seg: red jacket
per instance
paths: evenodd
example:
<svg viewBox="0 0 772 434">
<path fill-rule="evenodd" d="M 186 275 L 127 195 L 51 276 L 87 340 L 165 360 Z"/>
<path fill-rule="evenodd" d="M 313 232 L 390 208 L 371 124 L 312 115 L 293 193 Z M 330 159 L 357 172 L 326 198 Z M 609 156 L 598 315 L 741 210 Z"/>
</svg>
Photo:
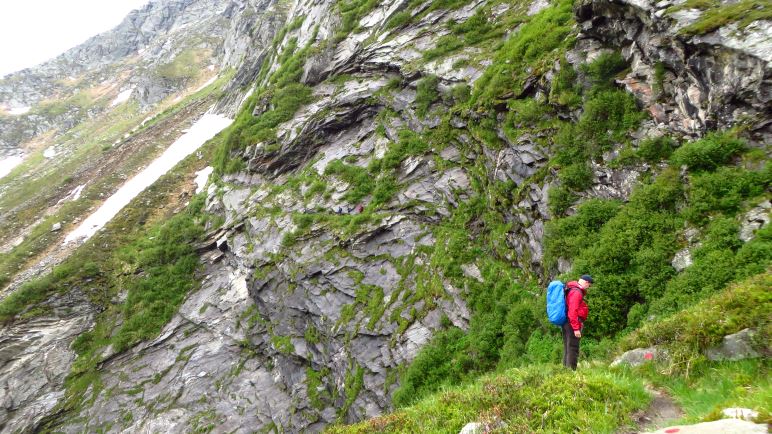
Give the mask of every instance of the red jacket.
<svg viewBox="0 0 772 434">
<path fill-rule="evenodd" d="M 582 330 L 582 323 L 587 319 L 589 311 L 587 304 L 584 302 L 583 298 L 585 294 L 585 290 L 579 285 L 577 281 L 571 281 L 566 284 L 567 290 L 566 300 L 568 320 L 573 330 Z"/>
</svg>

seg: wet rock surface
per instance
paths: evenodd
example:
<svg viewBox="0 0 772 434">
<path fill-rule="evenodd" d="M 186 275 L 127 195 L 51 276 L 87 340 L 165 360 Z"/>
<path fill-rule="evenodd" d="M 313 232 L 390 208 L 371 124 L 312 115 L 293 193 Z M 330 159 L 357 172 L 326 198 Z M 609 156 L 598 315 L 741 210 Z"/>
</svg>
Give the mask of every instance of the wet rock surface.
<svg viewBox="0 0 772 434">
<path fill-rule="evenodd" d="M 69 373 L 76 353 L 69 347 L 75 338 L 92 327 L 95 311 L 86 298 L 76 290 L 62 296 L 56 296 L 45 303 L 44 307 L 52 311 L 48 315 L 19 323 L 0 327 L 0 430 L 7 432 L 25 431 L 37 425 L 56 405 L 64 394 L 64 379 Z"/>
</svg>

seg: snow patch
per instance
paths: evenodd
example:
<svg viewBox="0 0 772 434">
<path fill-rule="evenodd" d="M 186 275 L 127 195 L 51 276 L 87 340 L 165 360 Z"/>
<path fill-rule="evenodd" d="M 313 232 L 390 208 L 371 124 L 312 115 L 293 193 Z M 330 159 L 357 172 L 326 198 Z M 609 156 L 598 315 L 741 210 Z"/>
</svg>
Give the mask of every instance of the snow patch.
<svg viewBox="0 0 772 434">
<path fill-rule="evenodd" d="M 111 107 L 113 107 L 124 102 L 128 101 L 132 94 L 135 88 L 131 88 L 126 90 L 119 93 L 116 97 L 110 104 Z"/>
<path fill-rule="evenodd" d="M 203 191 L 206 184 L 211 173 L 213 172 L 214 168 L 209 166 L 199 171 L 195 172 L 196 176 L 194 181 L 197 186 L 195 193 L 197 194 Z"/>
<path fill-rule="evenodd" d="M 210 85 L 216 81 L 218 77 L 216 75 L 210 78 L 210 79 L 195 90 L 194 93 L 197 92 L 198 92 Z"/>
<path fill-rule="evenodd" d="M 21 115 L 25 114 L 31 110 L 31 107 L 25 106 L 21 106 L 23 107 L 14 107 L 9 109 L 8 112 L 11 115 Z"/>
<path fill-rule="evenodd" d="M 191 127 L 189 132 L 183 135 L 178 139 L 159 157 L 146 168 L 127 182 L 114 194 L 95 212 L 82 222 L 80 226 L 65 237 L 65 244 L 74 241 L 84 241 L 91 237 L 108 222 L 126 205 L 137 195 L 153 183 L 161 176 L 166 173 L 180 161 L 198 149 L 201 145 L 223 129 L 232 123 L 232 119 L 220 115 L 206 114 Z"/>
<path fill-rule="evenodd" d="M 46 159 L 50 159 L 55 157 L 58 153 L 56 149 L 57 144 L 44 150 L 43 155 Z"/>
<path fill-rule="evenodd" d="M 64 202 L 69 201 L 74 201 L 79 199 L 83 190 L 84 189 L 86 185 L 84 184 L 80 185 L 74 189 L 66 196 L 58 201 L 57 204 L 58 205 Z"/>
<path fill-rule="evenodd" d="M 12 169 L 19 165 L 24 159 L 24 155 L 13 155 L 9 156 L 0 158 L 0 178 L 4 177 L 10 173 Z"/>
</svg>

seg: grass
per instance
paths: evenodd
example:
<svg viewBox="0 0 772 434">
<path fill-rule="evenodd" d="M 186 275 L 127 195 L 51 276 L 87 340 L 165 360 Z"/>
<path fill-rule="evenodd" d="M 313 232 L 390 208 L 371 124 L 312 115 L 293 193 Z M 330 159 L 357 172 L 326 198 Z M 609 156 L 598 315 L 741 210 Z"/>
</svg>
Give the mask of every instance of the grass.
<svg viewBox="0 0 772 434">
<path fill-rule="evenodd" d="M 656 365 L 651 365 L 639 370 L 643 375 L 657 387 L 665 390 L 685 413 L 682 419 L 671 424 L 688 424 L 724 418 L 721 412 L 724 408 L 739 407 L 754 409 L 760 413 L 757 422 L 766 423 L 772 422 L 770 411 L 770 403 L 772 403 L 772 383 L 770 379 L 770 363 L 768 359 L 752 359 L 734 362 L 725 362 L 703 363 L 695 367 L 690 373 L 689 377 L 663 375 L 656 370 Z"/>
<path fill-rule="evenodd" d="M 201 64 L 203 59 L 209 57 L 200 53 L 193 49 L 186 49 L 174 57 L 172 61 L 165 64 L 161 65 L 156 69 L 156 73 L 159 77 L 170 80 L 188 80 L 197 77 L 199 73 L 203 68 Z"/>
<path fill-rule="evenodd" d="M 758 342 L 768 342 L 772 333 L 772 296 L 768 291 L 772 284 L 772 275 L 768 271 L 734 284 L 689 308 L 657 322 L 645 324 L 620 341 L 621 350 L 657 345 L 667 349 L 670 354 L 669 371 L 685 372 L 694 361 L 699 362 L 702 353 L 707 349 L 719 344 L 723 337 L 749 327 L 757 328 L 759 332 Z"/>
<path fill-rule="evenodd" d="M 703 11 L 699 19 L 695 22 L 681 29 L 680 33 L 688 35 L 700 35 L 708 33 L 733 23 L 737 23 L 738 29 L 742 30 L 755 21 L 772 19 L 772 5 L 769 1 L 761 0 L 744 0 L 734 3 L 724 3 L 717 0 L 688 0 L 683 4 L 669 8 L 667 12 L 672 13 L 680 10 L 699 9 Z"/>
<path fill-rule="evenodd" d="M 0 200 L 0 207 L 6 211 L 5 221 L 0 230 L 0 239 L 7 241 L 24 229 L 29 222 L 37 220 L 39 214 L 51 205 L 62 191 L 70 191 L 79 184 L 87 184 L 79 200 L 66 202 L 52 214 L 47 216 L 26 235 L 23 243 L 0 258 L 0 285 L 7 283 L 16 273 L 53 244 L 60 241 L 62 234 L 68 230 L 75 219 L 103 201 L 102 193 L 112 191 L 125 180 L 119 173 L 129 173 L 151 161 L 162 149 L 159 142 L 173 140 L 160 131 L 175 131 L 162 123 L 167 122 L 184 122 L 185 118 L 178 115 L 184 108 L 204 104 L 218 96 L 219 88 L 233 73 L 229 72 L 215 82 L 162 112 L 135 132 L 135 140 L 142 140 L 154 133 L 153 140 L 143 145 L 144 152 L 134 152 L 125 157 L 113 157 L 125 143 L 105 152 L 98 151 L 99 147 L 111 144 L 133 128 L 137 127 L 141 119 L 137 104 L 123 104 L 101 118 L 79 125 L 66 135 L 64 147 L 86 140 L 76 148 L 72 155 L 65 157 L 64 161 L 48 162 L 42 157 L 42 151 L 34 154 L 19 169 L 0 182 L 6 189 Z M 73 175 L 77 173 L 86 162 L 95 158 L 107 161 L 116 158 L 123 158 L 118 166 L 113 166 L 111 175 L 102 177 L 91 182 Z M 56 222 L 63 222 L 63 231 L 59 233 L 50 233 L 51 225 Z M 32 179 L 25 177 L 26 173 L 36 173 Z M 160 128 L 151 129 L 160 124 Z"/>
<path fill-rule="evenodd" d="M 507 432 L 610 432 L 629 421 L 629 416 L 632 412 L 645 406 L 650 399 L 638 378 L 622 373 L 612 373 L 602 369 L 587 370 L 577 374 L 566 371 L 553 365 L 543 365 L 520 369 L 511 369 L 502 373 L 484 376 L 470 384 L 448 388 L 403 409 L 350 426 L 337 426 L 329 428 L 326 433 L 409 433 L 420 432 L 435 433 L 458 432 L 467 423 L 475 421 L 494 426 L 501 422 L 505 424 Z"/>
<path fill-rule="evenodd" d="M 573 44 L 573 22 L 572 1 L 564 0 L 558 2 L 535 15 L 518 30 L 517 34 L 507 40 L 494 57 L 493 63 L 475 83 L 475 88 L 472 95 L 472 101 L 476 104 L 488 105 L 513 94 L 518 94 L 528 76 L 539 75 L 551 67 L 554 62 L 562 57 L 562 52 Z"/>
</svg>

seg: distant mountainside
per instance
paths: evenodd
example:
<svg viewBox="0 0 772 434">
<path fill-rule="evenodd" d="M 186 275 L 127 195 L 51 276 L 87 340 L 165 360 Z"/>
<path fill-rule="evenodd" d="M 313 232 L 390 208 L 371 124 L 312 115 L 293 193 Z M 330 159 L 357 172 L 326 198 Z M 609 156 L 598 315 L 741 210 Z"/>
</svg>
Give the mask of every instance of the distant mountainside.
<svg viewBox="0 0 772 434">
<path fill-rule="evenodd" d="M 555 388 L 562 379 L 583 391 L 591 415 L 575 426 L 561 412 L 506 416 L 513 430 L 552 431 L 603 422 L 603 431 L 621 430 L 642 406 L 624 398 L 628 392 L 647 396 L 640 371 L 624 371 L 622 386 L 607 378 L 608 357 L 631 342 L 623 336 L 637 330 L 646 345 L 658 343 L 640 328 L 677 314 L 684 316 L 729 285 L 745 280 L 758 298 L 772 262 L 770 140 L 772 132 L 772 11 L 756 2 L 610 0 L 386 0 L 160 0 L 130 14 L 121 25 L 44 64 L 0 80 L 0 151 L 25 153 L 25 160 L 0 181 L 0 427 L 7 432 L 312 432 L 382 416 L 352 430 L 409 432 L 420 419 L 389 412 L 451 385 L 474 384 L 462 394 L 443 394 L 437 401 L 475 397 L 474 406 L 421 404 L 434 413 L 456 406 L 479 409 L 481 420 L 498 420 L 498 402 L 476 401 L 499 394 L 496 384 L 472 382 L 488 372 L 530 365 L 499 380 L 540 410 L 539 387 Z M 83 246 L 61 244 L 67 234 L 207 113 L 228 116 L 233 123 L 141 194 Z M 572 279 L 585 272 L 594 275 L 582 357 L 598 361 L 588 379 L 555 372 L 561 337 L 544 317 L 544 287 L 553 277 Z M 664 364 L 674 376 L 700 365 L 699 378 L 710 378 L 702 347 L 750 325 L 734 319 L 698 343 Z M 753 343 L 765 366 L 769 352 L 768 310 L 746 307 L 761 338 Z M 769 388 L 734 387 L 738 401 L 756 403 Z M 427 425 L 457 431 L 458 420 Z M 193 183 L 210 172 L 206 186 Z M 661 325 L 673 346 L 672 329 Z"/>
</svg>

